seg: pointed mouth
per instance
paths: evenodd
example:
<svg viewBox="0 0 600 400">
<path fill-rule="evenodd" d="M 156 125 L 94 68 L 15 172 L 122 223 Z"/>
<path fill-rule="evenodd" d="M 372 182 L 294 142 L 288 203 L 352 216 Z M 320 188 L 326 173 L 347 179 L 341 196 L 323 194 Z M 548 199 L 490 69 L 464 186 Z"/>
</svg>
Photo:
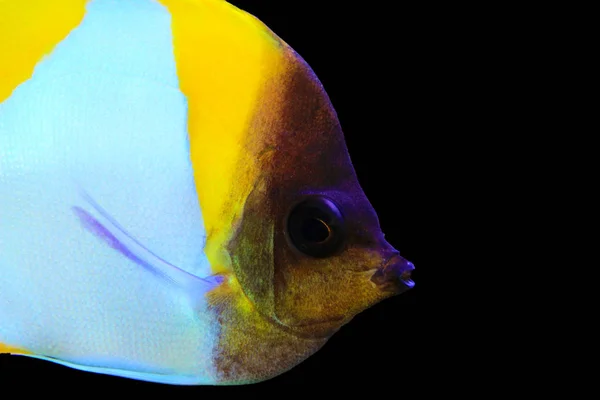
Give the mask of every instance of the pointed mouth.
<svg viewBox="0 0 600 400">
<path fill-rule="evenodd" d="M 377 285 L 382 291 L 389 291 L 402 292 L 412 288 L 416 285 L 412 279 L 412 271 L 415 269 L 414 264 L 397 254 L 388 259 L 380 269 L 371 277 L 371 281 Z"/>
<path fill-rule="evenodd" d="M 390 265 L 394 265 L 396 269 L 393 273 L 397 274 L 399 280 L 409 288 L 413 288 L 415 284 L 412 278 L 412 273 L 415 269 L 414 264 L 411 262 L 403 258 L 404 257 L 397 256 L 400 260 Z"/>
<path fill-rule="evenodd" d="M 411 277 L 412 270 L 414 270 L 414 265 L 411 270 L 406 271 L 401 274 L 399 278 L 401 282 L 405 284 L 408 288 L 413 288 L 415 284 Z"/>
</svg>

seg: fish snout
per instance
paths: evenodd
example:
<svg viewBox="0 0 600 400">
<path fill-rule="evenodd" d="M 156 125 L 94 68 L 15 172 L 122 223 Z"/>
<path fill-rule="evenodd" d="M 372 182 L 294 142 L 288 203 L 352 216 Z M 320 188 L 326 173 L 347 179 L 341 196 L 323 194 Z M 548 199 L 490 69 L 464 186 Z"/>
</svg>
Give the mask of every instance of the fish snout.
<svg viewBox="0 0 600 400">
<path fill-rule="evenodd" d="M 382 267 L 375 272 L 371 278 L 371 281 L 379 288 L 383 291 L 391 291 L 401 293 L 411 288 L 415 285 L 411 278 L 411 273 L 415 268 L 413 264 L 409 261 L 397 254 L 389 259 Z"/>
</svg>

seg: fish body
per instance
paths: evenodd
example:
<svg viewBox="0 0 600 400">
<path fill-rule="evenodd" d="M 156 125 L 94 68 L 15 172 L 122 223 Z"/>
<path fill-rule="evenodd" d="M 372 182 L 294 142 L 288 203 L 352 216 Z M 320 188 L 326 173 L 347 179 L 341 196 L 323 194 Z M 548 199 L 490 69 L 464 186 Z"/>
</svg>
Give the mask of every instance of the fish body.
<svg viewBox="0 0 600 400">
<path fill-rule="evenodd" d="M 358 183 L 347 152 L 337 116 L 321 84 L 301 57 L 257 19 L 222 0 L 97 0 L 9 1 L 0 2 L 0 52 L 2 59 L 0 89 L 0 352 L 40 358 L 87 371 L 162 383 L 192 385 L 241 384 L 265 380 L 286 371 L 318 350 L 337 329 L 368 306 L 412 287 L 409 275 L 413 266 L 384 240 L 375 214 Z"/>
</svg>

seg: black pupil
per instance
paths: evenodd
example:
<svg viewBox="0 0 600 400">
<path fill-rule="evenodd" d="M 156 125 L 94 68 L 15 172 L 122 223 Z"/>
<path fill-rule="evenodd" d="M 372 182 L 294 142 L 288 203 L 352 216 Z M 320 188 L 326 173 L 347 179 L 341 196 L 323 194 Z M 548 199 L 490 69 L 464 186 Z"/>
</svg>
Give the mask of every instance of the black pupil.
<svg viewBox="0 0 600 400">
<path fill-rule="evenodd" d="M 299 203 L 292 209 L 287 221 L 287 228 L 291 244 L 298 250 L 305 254 L 313 257 L 322 258 L 332 256 L 343 247 L 345 235 L 344 219 L 337 205 L 325 197 L 317 196 L 312 196 Z"/>
<path fill-rule="evenodd" d="M 326 241 L 329 237 L 330 231 L 327 225 L 321 220 L 317 218 L 309 218 L 302 223 L 301 231 L 303 237 L 307 242 L 316 243 L 320 243 Z"/>
</svg>

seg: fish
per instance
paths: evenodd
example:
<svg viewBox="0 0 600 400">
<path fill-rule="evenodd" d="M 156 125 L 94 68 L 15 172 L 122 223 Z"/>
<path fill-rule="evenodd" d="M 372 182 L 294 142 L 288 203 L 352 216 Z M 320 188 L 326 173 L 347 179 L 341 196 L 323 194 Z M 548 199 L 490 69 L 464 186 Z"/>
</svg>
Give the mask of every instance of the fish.
<svg viewBox="0 0 600 400">
<path fill-rule="evenodd" d="M 36 358 L 88 372 L 172 385 L 243 385 L 268 380 L 291 369 L 319 350 L 337 331 L 359 313 L 388 298 L 405 292 L 416 285 L 410 276 L 415 267 L 384 239 L 377 215 L 357 180 L 339 120 L 325 89 L 305 60 L 260 20 L 223 0 L 4 0 L 0 2 L 0 230 L 0 353 Z"/>
</svg>

